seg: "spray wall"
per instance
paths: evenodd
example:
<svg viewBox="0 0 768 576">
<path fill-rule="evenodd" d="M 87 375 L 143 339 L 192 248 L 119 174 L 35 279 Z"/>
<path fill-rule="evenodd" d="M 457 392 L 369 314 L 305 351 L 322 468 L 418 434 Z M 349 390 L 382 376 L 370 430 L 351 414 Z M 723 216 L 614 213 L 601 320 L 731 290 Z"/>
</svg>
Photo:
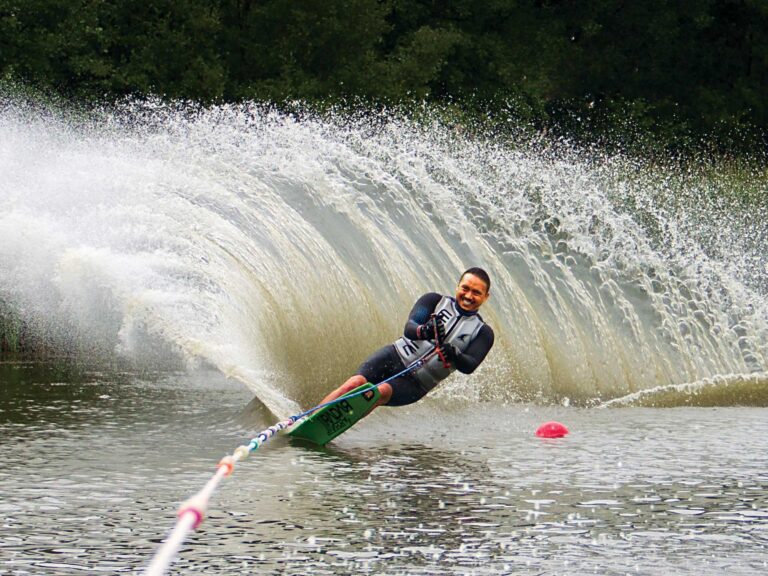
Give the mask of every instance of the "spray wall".
<svg viewBox="0 0 768 576">
<path fill-rule="evenodd" d="M 53 345 L 105 363 L 120 357 L 138 365 L 211 365 L 248 386 L 274 412 L 282 415 L 315 401 L 348 375 L 371 350 L 398 337 L 411 304 L 423 291 L 451 292 L 462 269 L 479 264 L 493 279 L 492 295 L 482 312 L 497 334 L 496 345 L 485 364 L 470 378 L 455 376 L 437 392 L 473 401 L 552 401 L 591 404 L 637 398 L 702 395 L 712 404 L 766 403 L 766 216 L 754 207 L 745 208 L 717 176 L 658 168 L 597 152 L 577 153 L 562 145 L 499 142 L 434 123 L 392 116 L 299 118 L 253 105 L 204 109 L 131 104 L 84 119 L 6 101 L 0 109 L 0 298 Z"/>
</svg>

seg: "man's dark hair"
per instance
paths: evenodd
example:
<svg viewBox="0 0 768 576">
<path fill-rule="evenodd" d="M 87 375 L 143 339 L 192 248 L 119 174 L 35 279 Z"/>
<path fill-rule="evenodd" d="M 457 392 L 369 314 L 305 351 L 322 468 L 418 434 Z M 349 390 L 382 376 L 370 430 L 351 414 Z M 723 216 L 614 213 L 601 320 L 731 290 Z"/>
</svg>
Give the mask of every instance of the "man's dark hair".
<svg viewBox="0 0 768 576">
<path fill-rule="evenodd" d="M 460 280 L 467 274 L 471 274 L 477 277 L 481 280 L 486 284 L 487 292 L 491 291 L 490 290 L 491 282 L 490 278 L 488 274 L 484 269 L 477 267 L 472 267 L 468 269 L 461 275 Z"/>
</svg>

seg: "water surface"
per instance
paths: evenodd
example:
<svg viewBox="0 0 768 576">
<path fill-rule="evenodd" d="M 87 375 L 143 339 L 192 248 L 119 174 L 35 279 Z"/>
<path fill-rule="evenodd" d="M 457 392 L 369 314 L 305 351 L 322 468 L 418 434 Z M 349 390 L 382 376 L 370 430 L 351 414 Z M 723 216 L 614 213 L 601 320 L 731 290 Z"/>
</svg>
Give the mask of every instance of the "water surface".
<svg viewBox="0 0 768 576">
<path fill-rule="evenodd" d="M 768 422 L 761 408 L 574 408 L 465 402 L 437 398 L 409 407 L 379 411 L 324 449 L 311 449 L 278 436 L 242 462 L 214 495 L 206 522 L 186 541 L 170 573 L 239 574 L 762 574 L 768 565 L 768 457 L 764 445 Z M 221 457 L 271 423 L 244 386 L 207 371 L 157 374 L 96 373 L 38 365 L 0 364 L 0 492 L 0 574 L 69 574 L 141 572 L 174 522 L 177 505 L 203 487 Z M 538 425 L 553 418 L 566 424 L 572 432 L 565 439 L 541 440 L 532 434 Z"/>
</svg>

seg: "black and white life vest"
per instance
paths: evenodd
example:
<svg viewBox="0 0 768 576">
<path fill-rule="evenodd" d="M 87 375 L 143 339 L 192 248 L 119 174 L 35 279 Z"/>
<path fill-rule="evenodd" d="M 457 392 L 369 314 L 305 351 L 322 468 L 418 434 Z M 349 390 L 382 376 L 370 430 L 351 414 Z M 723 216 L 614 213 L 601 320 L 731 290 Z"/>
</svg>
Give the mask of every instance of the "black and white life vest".
<svg viewBox="0 0 768 576">
<path fill-rule="evenodd" d="M 462 315 L 454 299 L 443 295 L 434 311 L 436 321 L 441 321 L 445 329 L 444 343 L 453 345 L 462 352 L 466 351 L 472 341 L 478 334 L 484 323 L 478 314 Z M 435 354 L 420 367 L 414 371 L 414 374 L 426 390 L 430 390 L 454 371 L 455 367 L 451 366 L 445 367 L 439 355 Z M 404 336 L 395 341 L 394 345 L 401 359 L 407 366 L 433 352 L 436 347 L 434 342 L 427 340 L 412 340 Z"/>
</svg>

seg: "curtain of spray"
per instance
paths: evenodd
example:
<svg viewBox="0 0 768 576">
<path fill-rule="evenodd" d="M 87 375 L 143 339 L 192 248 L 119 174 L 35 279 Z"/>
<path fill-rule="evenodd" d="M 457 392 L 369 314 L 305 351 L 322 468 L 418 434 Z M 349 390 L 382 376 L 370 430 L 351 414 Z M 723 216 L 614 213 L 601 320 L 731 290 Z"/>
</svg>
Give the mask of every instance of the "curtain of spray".
<svg viewBox="0 0 768 576">
<path fill-rule="evenodd" d="M 122 357 L 137 363 L 207 363 L 246 383 L 273 412 L 282 416 L 318 399 L 352 371 L 369 351 L 398 337 L 411 303 L 424 291 L 451 293 L 462 269 L 475 265 L 486 267 L 493 279 L 492 296 L 482 313 L 498 335 L 495 349 L 471 381 L 456 375 L 440 392 L 477 400 L 596 402 L 660 386 L 689 383 L 723 374 L 758 374 L 766 369 L 766 311 L 761 292 L 765 273 L 764 216 L 711 201 L 706 185 L 620 159 L 519 143 L 496 144 L 491 138 L 464 135 L 439 124 L 393 117 L 376 119 L 296 118 L 254 106 L 213 108 L 203 111 L 143 104 L 103 113 L 91 121 L 6 105 L 0 118 L 0 298 L 20 310 L 26 323 L 57 346 L 99 358 Z"/>
</svg>

